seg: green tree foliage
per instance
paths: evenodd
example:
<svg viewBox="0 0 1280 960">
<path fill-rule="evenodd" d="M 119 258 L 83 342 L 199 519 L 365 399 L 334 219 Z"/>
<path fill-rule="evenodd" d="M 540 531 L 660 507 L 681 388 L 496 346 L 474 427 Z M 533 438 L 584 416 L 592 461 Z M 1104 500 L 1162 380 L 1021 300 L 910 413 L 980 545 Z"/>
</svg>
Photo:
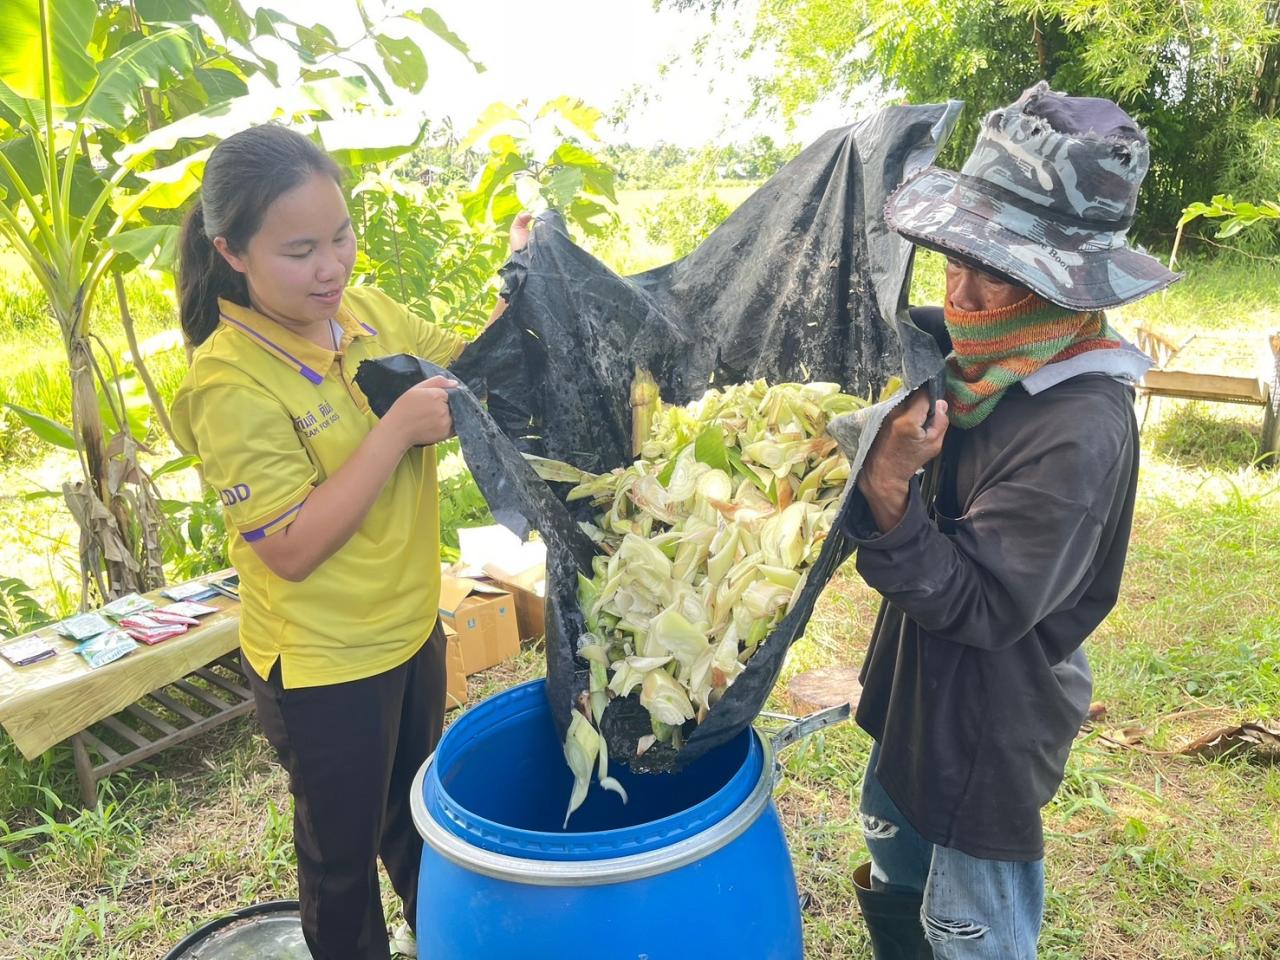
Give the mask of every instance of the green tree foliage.
<svg viewBox="0 0 1280 960">
<path fill-rule="evenodd" d="M 771 136 L 761 134 L 753 137 L 744 144 L 730 144 L 720 149 L 718 159 L 721 179 L 729 180 L 762 181 L 770 177 L 799 153 L 799 144 L 778 145 Z"/>
<path fill-rule="evenodd" d="M 686 183 L 685 170 L 694 151 L 667 143 L 659 143 L 648 148 L 629 144 L 610 144 L 605 151 L 605 157 L 616 170 L 619 183 L 630 189 L 667 189 L 682 186 Z"/>
<path fill-rule="evenodd" d="M 640 147 L 627 144 L 611 145 L 604 150 L 605 159 L 616 169 L 619 184 L 631 189 L 686 189 L 692 182 L 729 181 L 759 182 L 767 179 L 799 152 L 799 144 L 780 145 L 767 135 L 758 135 L 743 143 L 711 144 L 691 149 L 663 143 L 650 147 Z"/>
<path fill-rule="evenodd" d="M 437 125 L 428 124 L 421 144 L 395 164 L 395 173 L 401 179 L 420 183 L 429 187 L 437 184 L 464 187 L 476 177 L 487 158 L 476 149 L 464 149 L 451 121 L 447 119 Z"/>
<path fill-rule="evenodd" d="M 486 109 L 460 146 L 465 148 L 484 143 L 489 154 L 471 189 L 460 196 L 463 215 L 472 225 L 490 224 L 504 231 L 522 209 L 537 213 L 551 207 L 562 212 L 570 226 L 589 236 L 599 235 L 616 221 L 615 173 L 596 151 L 600 140 L 595 128 L 602 116 L 599 110 L 573 98 L 559 96 L 535 110 L 528 104 L 494 103 Z"/>
<path fill-rule="evenodd" d="M 458 533 L 459 528 L 488 525 L 494 522 L 488 505 L 469 471 L 457 463 L 461 458 L 459 443 L 455 438 L 438 447 L 439 467 L 438 485 L 440 494 L 440 522 L 441 528 L 440 551 L 442 560 L 451 563 L 460 559 L 460 545 Z"/>
<path fill-rule="evenodd" d="M 557 98 L 537 109 L 498 103 L 486 109 L 464 141 L 455 139 L 449 126 L 433 131 L 435 139 L 394 164 L 367 170 L 351 194 L 361 249 L 356 272 L 422 314 L 467 336 L 477 335 L 491 309 L 498 287 L 497 271 L 507 255 L 507 228 L 520 210 L 559 209 L 578 233 L 595 237 L 616 222 L 613 169 L 592 149 L 599 112 L 577 100 Z"/>
<path fill-rule="evenodd" d="M 953 166 L 968 152 L 980 116 L 1042 78 L 1072 94 L 1114 98 L 1149 131 L 1154 165 L 1143 192 L 1137 233 L 1148 238 L 1169 237 L 1186 203 L 1226 191 L 1270 195 L 1280 191 L 1276 114 L 1280 106 L 1280 4 L 1273 0 L 1217 0 L 1190 3 L 1150 0 L 761 0 L 747 44 L 775 52 L 775 70 L 757 81 L 758 106 L 791 116 L 830 94 L 850 97 L 867 89 L 917 102 L 962 99 L 968 104 L 963 122 L 941 159 Z M 737 0 L 658 0 L 674 8 L 712 8 L 725 15 Z M 1259 153 L 1269 162 L 1258 170 Z"/>
<path fill-rule="evenodd" d="M 352 191 L 352 210 L 361 242 L 355 272 L 424 317 L 430 317 L 467 337 L 474 336 L 482 328 L 495 296 L 496 270 L 507 254 L 507 238 L 487 223 L 473 225 L 466 220 L 457 201 L 457 185 L 438 181 L 428 183 L 406 180 L 384 170 L 370 170 Z"/>
<path fill-rule="evenodd" d="M 1200 218 L 1218 221 L 1214 236 L 1218 239 L 1226 239 L 1234 237 L 1245 229 L 1258 226 L 1274 226 L 1280 222 L 1280 196 L 1275 200 L 1263 200 L 1257 204 L 1244 201 L 1237 201 L 1229 195 L 1215 195 L 1209 203 L 1195 202 L 1187 206 L 1177 224 L 1176 236 L 1170 256 L 1170 265 L 1174 264 L 1185 227 Z"/>
<path fill-rule="evenodd" d="M 664 197 L 655 207 L 644 214 L 643 221 L 646 238 L 653 244 L 671 246 L 674 257 L 681 258 L 693 251 L 730 213 L 730 208 L 710 190 L 672 192 Z"/>
<path fill-rule="evenodd" d="M 53 619 L 32 595 L 31 588 L 21 580 L 9 577 L 0 577 L 0 638 L 10 638 L 48 623 Z"/>
<path fill-rule="evenodd" d="M 166 566 L 178 583 L 228 566 L 228 541 L 224 511 L 216 490 L 206 486 L 201 499 L 192 501 L 163 499 L 158 503 L 168 522 L 161 529 L 161 542 Z M 172 469 L 183 469 L 194 464 L 196 458 L 184 457 L 171 461 Z"/>
</svg>

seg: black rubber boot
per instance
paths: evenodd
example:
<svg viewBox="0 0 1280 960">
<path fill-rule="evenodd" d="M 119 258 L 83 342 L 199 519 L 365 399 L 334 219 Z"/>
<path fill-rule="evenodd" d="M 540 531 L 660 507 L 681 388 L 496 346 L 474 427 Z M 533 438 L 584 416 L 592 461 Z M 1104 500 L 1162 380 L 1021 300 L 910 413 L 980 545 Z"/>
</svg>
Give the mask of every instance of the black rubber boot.
<svg viewBox="0 0 1280 960">
<path fill-rule="evenodd" d="M 870 935 L 874 960 L 933 960 L 934 954 L 925 936 L 920 917 L 923 897 L 919 894 L 903 894 L 871 890 L 870 862 L 856 868 L 854 875 L 857 899 Z"/>
</svg>

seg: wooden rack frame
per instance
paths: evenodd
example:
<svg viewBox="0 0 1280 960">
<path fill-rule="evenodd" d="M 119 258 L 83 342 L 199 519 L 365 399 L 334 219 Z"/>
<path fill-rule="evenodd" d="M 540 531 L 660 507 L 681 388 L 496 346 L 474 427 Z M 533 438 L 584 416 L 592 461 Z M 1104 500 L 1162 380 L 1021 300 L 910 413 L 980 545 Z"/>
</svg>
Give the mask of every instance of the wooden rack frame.
<svg viewBox="0 0 1280 960">
<path fill-rule="evenodd" d="M 84 802 L 90 808 L 97 803 L 96 785 L 101 779 L 253 710 L 253 697 L 243 678 L 238 651 L 225 655 L 152 692 L 113 716 L 106 717 L 71 737 L 74 760 Z M 128 746 L 123 750 L 111 745 L 107 739 L 125 742 Z"/>
<path fill-rule="evenodd" d="M 1264 457 L 1270 453 L 1273 463 L 1280 454 L 1280 331 L 1271 335 L 1211 334 L 1194 334 L 1179 341 L 1149 327 L 1138 327 L 1137 345 L 1155 360 L 1155 365 L 1143 379 L 1138 391 L 1146 398 L 1143 422 L 1154 397 L 1169 397 L 1260 406 L 1264 407 L 1260 452 Z M 1222 369 L 1206 361 L 1217 350 L 1234 344 L 1247 345 L 1255 356 L 1254 370 Z"/>
</svg>

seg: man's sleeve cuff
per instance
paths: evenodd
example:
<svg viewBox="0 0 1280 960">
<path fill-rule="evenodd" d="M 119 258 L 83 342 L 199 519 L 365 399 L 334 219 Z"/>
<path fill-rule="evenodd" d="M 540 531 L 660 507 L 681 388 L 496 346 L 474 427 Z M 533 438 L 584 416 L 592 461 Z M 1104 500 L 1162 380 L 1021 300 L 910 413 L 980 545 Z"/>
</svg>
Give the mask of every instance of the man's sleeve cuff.
<svg viewBox="0 0 1280 960">
<path fill-rule="evenodd" d="M 909 485 L 906 511 L 896 526 L 888 532 L 882 533 L 877 528 L 869 506 L 860 490 L 855 486 L 849 495 L 854 498 L 846 524 L 845 531 L 858 546 L 859 550 L 888 550 L 896 548 L 917 536 L 921 528 L 928 525 L 929 521 L 920 492 L 919 476 L 912 478 Z"/>
</svg>

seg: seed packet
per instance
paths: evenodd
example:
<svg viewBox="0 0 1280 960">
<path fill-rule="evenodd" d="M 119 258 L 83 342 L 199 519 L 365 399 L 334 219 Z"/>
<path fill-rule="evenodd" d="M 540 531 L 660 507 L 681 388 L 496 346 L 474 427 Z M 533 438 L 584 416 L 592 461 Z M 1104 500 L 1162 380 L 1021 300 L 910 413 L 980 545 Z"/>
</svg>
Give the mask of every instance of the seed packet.
<svg viewBox="0 0 1280 960">
<path fill-rule="evenodd" d="M 47 638 L 36 635 L 0 645 L 0 654 L 7 660 L 15 666 L 23 666 L 41 661 L 55 656 L 58 651 L 49 643 Z"/>
<path fill-rule="evenodd" d="M 152 609 L 155 605 L 151 601 L 138 594 L 134 593 L 118 598 L 100 608 L 102 613 L 115 619 L 132 614 Z"/>
<path fill-rule="evenodd" d="M 165 588 L 160 591 L 163 595 L 175 601 L 202 600 L 219 595 L 218 591 L 204 582 L 197 581 L 188 583 L 173 585 Z"/>
<path fill-rule="evenodd" d="M 160 608 L 158 612 L 170 613 L 188 617 L 193 617 L 197 618 L 217 612 L 217 608 L 212 606 L 192 601 L 183 601 L 172 603 Z"/>
<path fill-rule="evenodd" d="M 56 631 L 69 638 L 82 641 L 106 632 L 113 629 L 113 625 L 98 613 L 85 613 L 65 619 L 54 625 Z"/>
<path fill-rule="evenodd" d="M 222 579 L 209 581 L 209 586 L 218 592 L 232 599 L 238 600 L 240 596 L 239 590 L 240 584 L 240 579 L 237 573 Z"/>
<path fill-rule="evenodd" d="M 131 638 L 147 645 L 153 645 L 185 633 L 187 629 L 185 625 L 170 624 L 152 628 L 132 627 L 125 630 Z"/>
<path fill-rule="evenodd" d="M 188 626 L 193 625 L 198 625 L 199 621 L 197 618 L 188 616 L 178 613 L 174 613 L 165 609 L 153 611 L 149 616 L 163 626 L 178 625 Z"/>
<path fill-rule="evenodd" d="M 151 613 L 146 612 L 142 613 L 138 613 L 123 617 L 118 621 L 120 626 L 127 629 L 132 628 L 155 629 L 166 625 L 160 620 L 153 617 Z"/>
<path fill-rule="evenodd" d="M 85 641 L 76 647 L 75 651 L 85 658 L 91 668 L 98 668 L 117 660 L 136 649 L 138 645 L 124 630 L 110 629 Z"/>
</svg>

